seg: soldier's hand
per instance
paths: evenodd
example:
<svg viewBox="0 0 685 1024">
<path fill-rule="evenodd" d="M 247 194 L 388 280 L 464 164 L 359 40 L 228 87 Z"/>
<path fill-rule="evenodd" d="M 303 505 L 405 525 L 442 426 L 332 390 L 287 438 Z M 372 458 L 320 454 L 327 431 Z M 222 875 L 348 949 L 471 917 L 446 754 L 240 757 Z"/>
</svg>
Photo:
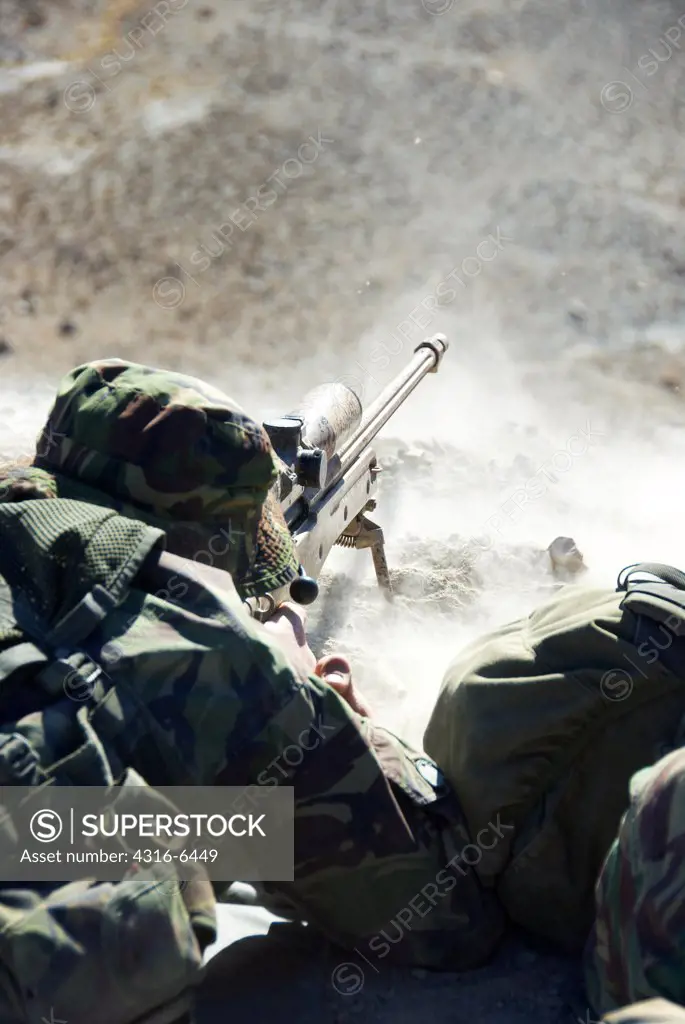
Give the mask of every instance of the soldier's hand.
<svg viewBox="0 0 685 1024">
<path fill-rule="evenodd" d="M 272 617 L 262 624 L 272 640 L 276 642 L 294 668 L 306 675 L 315 674 L 329 684 L 349 705 L 354 711 L 364 717 L 371 717 L 372 712 L 370 706 L 354 685 L 349 661 L 342 655 L 333 654 L 325 656 L 317 661 L 307 642 L 306 631 L 307 613 L 303 606 L 287 602 L 280 605 Z"/>
<path fill-rule="evenodd" d="M 353 684 L 351 667 L 348 660 L 342 655 L 333 654 L 321 658 L 317 663 L 314 670 L 315 674 L 331 685 L 356 713 L 367 718 L 371 717 L 372 711 L 370 706 Z"/>
</svg>

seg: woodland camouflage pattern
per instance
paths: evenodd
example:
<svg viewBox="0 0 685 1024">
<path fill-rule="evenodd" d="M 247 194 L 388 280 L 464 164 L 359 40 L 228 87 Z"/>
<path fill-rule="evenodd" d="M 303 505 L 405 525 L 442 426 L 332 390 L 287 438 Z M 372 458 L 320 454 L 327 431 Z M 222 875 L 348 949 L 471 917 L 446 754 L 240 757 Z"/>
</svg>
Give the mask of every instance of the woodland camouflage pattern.
<svg viewBox="0 0 685 1024">
<path fill-rule="evenodd" d="M 203 519 L 203 526 L 255 520 L 273 475 L 272 456 L 256 425 L 234 410 L 229 430 L 213 422 L 205 394 L 201 441 L 196 387 L 181 397 L 190 400 L 190 415 L 146 401 L 147 388 L 168 395 L 179 378 L 119 362 L 74 370 L 75 388 L 63 386 L 40 445 L 40 469 L 16 470 L 0 488 L 0 659 L 28 639 L 40 644 L 72 608 L 102 604 L 102 586 L 109 609 L 96 626 L 42 673 L 42 690 L 11 680 L 0 687 L 0 722 L 5 738 L 28 743 L 35 756 L 34 783 L 46 776 L 60 784 L 102 784 L 92 773 L 94 763 L 113 780 L 137 779 L 151 785 L 246 786 L 245 807 L 252 810 L 263 786 L 290 785 L 295 795 L 295 881 L 274 886 L 329 938 L 374 960 L 460 970 L 482 963 L 498 943 L 505 925 L 495 897 L 482 889 L 464 848 L 469 841 L 459 806 L 433 761 L 358 715 L 322 679 L 298 676 L 264 630 L 248 614 L 227 572 L 221 574 L 221 586 L 203 581 L 200 569 L 189 559 L 173 574 L 150 568 L 155 551 L 172 541 L 174 526 Z M 212 907 L 205 888 L 161 890 L 170 902 L 160 923 L 159 889 L 148 882 L 125 878 L 119 886 L 70 885 L 47 892 L 0 889 L 0 1005 L 0 1019 L 9 1022 L 61 1018 L 72 1024 L 91 1024 L 95 1005 L 99 1024 L 171 1024 L 197 978 L 202 949 L 213 936 Z M 102 670 L 77 701 L 65 694 L 66 678 L 89 678 L 96 668 Z M 3 761 L 0 734 L 0 785 L 13 783 L 11 763 Z M 185 473 L 183 493 L 173 490 L 174 471 Z M 107 433 L 106 417 L 114 417 L 118 433 Z M 155 451 L 163 455 L 161 470 L 152 468 Z M 173 444 L 160 431 L 173 422 Z M 149 446 L 136 438 L 139 431 L 156 440 Z M 199 467 L 195 461 L 198 450 L 210 453 Z M 112 484 L 114 499 L 97 489 Z M 124 449 L 129 436 L 134 457 Z"/>
<path fill-rule="evenodd" d="M 24 576 L 45 584 L 31 596 L 32 612 L 50 625 L 105 579 L 118 604 L 94 633 L 79 645 L 85 676 L 94 663 L 104 668 L 88 702 L 88 724 L 104 744 L 115 779 L 130 766 L 151 785 L 216 785 L 252 787 L 244 799 L 258 804 L 260 786 L 291 785 L 295 791 L 295 881 L 277 887 L 331 938 L 349 948 L 375 938 L 376 957 L 418 965 L 459 968 L 482 962 L 502 934 L 502 919 L 494 899 L 482 891 L 473 870 L 458 859 L 460 850 L 469 840 L 456 802 L 433 763 L 388 732 L 357 716 L 329 685 L 316 677 L 298 677 L 261 627 L 250 618 L 228 577 L 223 591 L 199 583 L 193 565 L 155 592 L 122 588 L 122 561 L 140 558 L 160 541 L 159 531 L 149 529 L 147 539 L 131 533 L 136 524 L 95 506 L 57 499 L 0 505 L 0 535 L 9 542 L 1 548 L 21 553 L 14 563 L 0 556 L 0 572 L 17 590 Z M 73 719 L 74 700 L 63 699 L 44 710 L 40 726 L 29 716 L 16 729 L 39 746 L 41 764 L 50 764 L 84 741 L 82 723 Z M 398 925 L 396 916 L 408 911 L 411 922 Z"/>
<path fill-rule="evenodd" d="M 192 1008 L 192 987 L 198 983 L 203 948 L 214 935 L 214 903 L 210 883 L 186 884 L 175 881 L 170 869 L 163 865 L 146 869 L 146 881 L 138 881 L 132 868 L 118 884 L 82 880 L 43 889 L 0 889 L 0 1014 L 3 1024 L 64 1020 L 69 1024 L 119 1024 L 144 1020 L 146 1024 L 177 1024 Z"/>
<path fill-rule="evenodd" d="M 118 360 L 103 360 L 77 367 L 63 378 L 53 407 L 38 442 L 35 465 L 56 475 L 58 495 L 115 507 L 125 514 L 164 528 L 168 535 L 169 549 L 236 573 L 244 596 L 268 592 L 293 580 L 299 568 L 279 505 L 269 492 L 277 474 L 274 454 L 265 430 L 223 393 L 196 378 Z M 35 485 L 42 486 L 34 470 Z"/>
<path fill-rule="evenodd" d="M 192 985 L 198 983 L 203 950 L 215 937 L 214 895 L 209 881 L 200 874 L 190 884 L 181 885 L 170 867 L 162 865 L 152 870 L 131 871 L 116 885 L 89 882 L 14 888 L 8 882 L 0 887 L 0 1018 L 3 1023 L 63 1019 L 70 1024 L 92 1024 L 96 1001 L 98 1024 L 124 1024 L 139 1020 L 151 1024 L 170 1024 L 190 1009 Z M 0 505 L 0 661 L 23 640 L 41 637 L 92 589 L 94 578 L 100 578 L 114 598 L 124 593 L 149 552 L 163 540 L 162 532 L 99 508 L 68 501 L 33 501 Z M 4 665 L 0 690 L 0 785 L 17 784 L 12 754 L 23 739 L 25 751 L 34 753 L 33 772 L 20 779 L 22 785 L 37 785 L 53 777 L 57 783 L 112 784 L 115 775 L 126 784 L 144 785 L 144 779 L 99 755 L 103 751 L 89 720 L 89 701 L 76 701 L 61 672 L 38 689 L 29 674 L 8 676 Z M 98 533 L 98 558 L 84 555 L 80 542 L 89 529 Z M 79 665 L 88 664 L 83 654 L 74 654 L 72 673 L 66 665 L 67 679 L 76 679 Z M 3 841 L 19 842 L 2 819 Z M 80 509 L 80 515 L 61 517 L 60 508 Z M 59 759 L 61 769 L 43 773 Z"/>
<path fill-rule="evenodd" d="M 620 826 L 618 837 L 608 856 L 597 885 L 597 919 L 588 945 L 586 972 L 589 999 L 598 1013 L 605 1013 L 625 1005 L 659 996 L 681 1006 L 685 1005 L 685 749 L 679 749 L 635 775 L 631 783 L 631 802 Z"/>
</svg>

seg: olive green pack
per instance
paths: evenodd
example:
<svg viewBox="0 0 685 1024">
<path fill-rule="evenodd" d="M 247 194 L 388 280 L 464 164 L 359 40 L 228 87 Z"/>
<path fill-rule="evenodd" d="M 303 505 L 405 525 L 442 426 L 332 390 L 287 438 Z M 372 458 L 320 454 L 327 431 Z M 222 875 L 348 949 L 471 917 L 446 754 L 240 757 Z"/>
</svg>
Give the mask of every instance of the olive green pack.
<svg viewBox="0 0 685 1024">
<path fill-rule="evenodd" d="M 0 504 L 0 790 L 10 786 L 35 787 L 38 808 L 46 785 L 144 786 L 151 801 L 156 793 L 134 769 L 111 760 L 95 712 L 106 704 L 90 685 L 102 670 L 80 646 L 124 600 L 148 555 L 164 541 L 162 531 L 120 516 L 115 511 L 73 501 L 56 499 Z M 216 935 L 213 895 L 208 881 L 180 882 L 175 869 L 155 865 L 140 871 L 135 864 L 115 883 L 79 879 L 63 884 L 37 881 L 33 884 L 0 881 L 0 1019 L 4 1024 L 57 1019 L 73 1024 L 125 1024 L 169 1024 L 189 1017 L 195 988 L 201 977 L 202 950 Z M 3 850 L 21 850 L 22 838 L 5 812 L 0 823 Z"/>
<path fill-rule="evenodd" d="M 495 889 L 512 921 L 575 952 L 581 948 L 594 917 L 594 885 L 628 802 L 630 776 L 680 744 L 680 724 L 685 712 L 685 574 L 668 566 L 644 563 L 622 570 L 616 591 L 568 586 L 532 614 L 470 645 L 449 668 L 424 738 L 425 747 L 457 790 L 478 852 L 472 859 L 483 883 Z M 498 824 L 498 842 L 490 842 L 492 825 Z"/>
</svg>

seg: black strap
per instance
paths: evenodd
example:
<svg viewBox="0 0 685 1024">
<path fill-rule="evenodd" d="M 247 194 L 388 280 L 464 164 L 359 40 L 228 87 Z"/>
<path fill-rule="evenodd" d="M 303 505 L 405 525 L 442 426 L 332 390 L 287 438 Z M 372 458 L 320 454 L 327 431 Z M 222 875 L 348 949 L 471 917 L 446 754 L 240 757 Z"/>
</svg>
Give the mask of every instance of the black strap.
<svg viewBox="0 0 685 1024">
<path fill-rule="evenodd" d="M 631 587 L 644 583 L 644 580 L 632 579 L 636 574 L 648 575 L 656 578 L 662 582 L 673 586 L 681 590 L 685 590 L 685 572 L 663 563 L 642 562 L 631 565 L 623 569 L 619 574 L 617 584 L 617 591 L 626 591 Z"/>
<path fill-rule="evenodd" d="M 88 700 L 94 693 L 97 680 L 103 673 L 102 667 L 82 651 L 66 652 L 58 649 L 55 659 L 50 661 L 36 674 L 35 678 L 45 692 L 54 697 L 58 697 L 63 694 L 78 702 Z"/>
<path fill-rule="evenodd" d="M 77 786 L 88 785 L 113 786 L 117 777 L 123 775 L 124 767 L 110 749 L 106 750 L 89 719 L 89 708 L 85 702 L 76 712 L 75 723 L 75 746 L 67 755 L 43 768 L 37 751 L 29 739 L 19 732 L 6 733 L 0 732 L 0 785 L 35 787 L 48 783 Z M 140 784 L 140 777 L 134 772 L 130 784 Z"/>
<path fill-rule="evenodd" d="M 69 689 L 85 694 L 100 673 L 102 669 L 76 647 L 102 623 L 117 605 L 117 600 L 109 590 L 97 583 L 52 629 L 46 629 L 36 615 L 20 598 L 13 602 L 7 582 L 0 576 L 0 628 L 18 629 L 31 639 L 13 645 L 0 653 L 0 682 L 3 686 L 15 676 L 31 667 L 35 670 L 33 677 L 46 693 L 55 698 L 62 691 L 69 695 Z"/>
<path fill-rule="evenodd" d="M 21 733 L 0 733 L 0 785 L 12 785 L 37 786 L 46 781 L 47 777 L 40 765 L 38 755 L 34 747 Z"/>
<path fill-rule="evenodd" d="M 90 592 L 56 624 L 53 628 L 38 639 L 43 639 L 51 647 L 72 647 L 90 635 L 119 603 L 113 594 L 100 584 L 96 584 Z"/>
<path fill-rule="evenodd" d="M 15 597 L 6 581 L 0 576 L 0 637 L 18 629 L 32 639 L 17 643 L 0 652 L 0 683 L 4 687 L 19 675 L 32 668 L 31 678 L 50 696 L 57 697 L 63 694 L 83 704 L 77 715 L 88 740 L 47 773 L 41 767 L 39 755 L 28 739 L 19 732 L 0 732 L 0 785 L 39 786 L 55 775 L 64 777 L 72 784 L 84 783 L 96 776 L 104 785 L 112 783 L 112 774 L 101 746 L 87 720 L 88 711 L 96 699 L 96 685 L 102 673 L 101 667 L 81 651 L 75 649 L 76 645 L 94 631 L 116 605 L 116 599 L 106 588 L 98 584 L 50 630 L 46 630 L 30 608 Z"/>
<path fill-rule="evenodd" d="M 31 642 L 20 643 L 0 652 L 0 680 L 3 684 L 16 674 L 30 668 L 39 669 L 46 665 L 48 660 L 47 655 Z"/>
</svg>

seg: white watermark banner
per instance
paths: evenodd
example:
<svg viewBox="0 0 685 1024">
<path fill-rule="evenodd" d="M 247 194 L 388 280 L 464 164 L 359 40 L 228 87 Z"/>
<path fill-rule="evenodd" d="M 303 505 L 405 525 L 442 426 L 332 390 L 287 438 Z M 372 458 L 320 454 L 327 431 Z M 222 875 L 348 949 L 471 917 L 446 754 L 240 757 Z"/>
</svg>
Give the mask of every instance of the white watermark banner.
<svg viewBox="0 0 685 1024">
<path fill-rule="evenodd" d="M 160 865 L 171 866 L 179 879 L 192 879 L 199 864 L 211 879 L 270 882 L 294 880 L 294 800 L 292 787 L 260 788 L 258 801 L 250 799 L 251 787 L 166 787 L 155 789 L 142 784 L 111 787 L 46 786 L 41 788 L 0 786 L 0 881 L 23 883 L 78 880 L 85 877 L 108 882 Z"/>
</svg>

